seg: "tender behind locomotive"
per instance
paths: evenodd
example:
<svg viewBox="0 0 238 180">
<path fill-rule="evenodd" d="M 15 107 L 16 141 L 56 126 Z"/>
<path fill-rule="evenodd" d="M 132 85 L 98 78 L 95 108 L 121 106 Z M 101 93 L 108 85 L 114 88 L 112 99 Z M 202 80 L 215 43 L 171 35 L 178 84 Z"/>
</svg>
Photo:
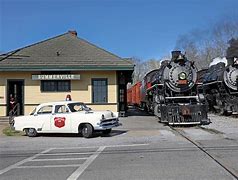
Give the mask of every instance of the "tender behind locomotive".
<svg viewBox="0 0 238 180">
<path fill-rule="evenodd" d="M 181 124 L 208 124 L 211 122 L 207 117 L 207 107 L 205 103 L 204 95 L 198 93 L 196 81 L 197 81 L 197 70 L 193 62 L 188 60 L 180 51 L 172 51 L 172 60 L 163 61 L 160 68 L 156 70 L 149 72 L 144 78 L 142 82 L 141 91 L 141 99 L 143 107 L 152 112 L 157 116 L 160 117 L 161 122 L 162 122 L 174 125 Z"/>
</svg>

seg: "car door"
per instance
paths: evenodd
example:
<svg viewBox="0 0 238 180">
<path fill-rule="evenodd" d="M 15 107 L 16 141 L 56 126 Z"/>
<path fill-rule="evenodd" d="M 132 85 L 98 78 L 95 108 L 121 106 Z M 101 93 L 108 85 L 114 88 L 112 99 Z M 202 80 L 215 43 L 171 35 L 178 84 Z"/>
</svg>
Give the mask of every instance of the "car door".
<svg viewBox="0 0 238 180">
<path fill-rule="evenodd" d="M 39 130 L 37 131 L 48 132 L 51 130 L 50 125 L 51 115 L 52 117 L 53 106 L 51 105 L 45 105 L 38 109 L 38 111 L 34 114 L 34 118 L 33 118 L 35 122 L 35 123 L 40 124 L 41 128 L 37 129 Z"/>
<path fill-rule="evenodd" d="M 67 106 L 65 105 L 55 105 L 54 109 L 54 113 L 52 114 L 51 121 L 51 130 L 55 132 L 59 132 L 66 133 L 71 132 L 71 117 L 70 119 L 71 114 Z"/>
</svg>

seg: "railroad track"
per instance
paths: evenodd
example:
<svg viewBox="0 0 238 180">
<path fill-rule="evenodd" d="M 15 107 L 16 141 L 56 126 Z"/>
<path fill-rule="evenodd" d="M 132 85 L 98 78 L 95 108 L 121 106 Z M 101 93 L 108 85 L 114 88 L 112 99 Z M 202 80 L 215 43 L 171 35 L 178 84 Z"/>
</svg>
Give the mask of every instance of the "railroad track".
<svg viewBox="0 0 238 180">
<path fill-rule="evenodd" d="M 225 163 L 207 151 L 206 148 L 203 147 L 198 143 L 190 138 L 191 137 L 186 136 L 186 135 L 182 129 L 178 129 L 174 127 L 170 126 L 171 130 L 178 134 L 191 143 L 204 153 L 211 159 L 226 171 L 233 177 L 238 180 L 238 173 L 236 172 Z"/>
</svg>

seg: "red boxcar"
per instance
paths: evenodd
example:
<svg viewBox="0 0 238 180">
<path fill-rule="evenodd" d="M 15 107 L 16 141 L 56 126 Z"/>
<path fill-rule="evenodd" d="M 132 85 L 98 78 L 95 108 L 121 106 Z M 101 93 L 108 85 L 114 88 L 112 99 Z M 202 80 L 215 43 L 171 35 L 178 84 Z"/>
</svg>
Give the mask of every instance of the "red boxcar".
<svg viewBox="0 0 238 180">
<path fill-rule="evenodd" d="M 141 100 L 141 95 L 140 97 L 141 93 L 140 92 L 141 82 L 137 82 L 137 83 L 127 90 L 127 101 L 128 105 L 131 105 L 140 106 Z"/>
<path fill-rule="evenodd" d="M 132 105 L 132 87 L 128 89 L 127 90 L 127 105 Z"/>
</svg>

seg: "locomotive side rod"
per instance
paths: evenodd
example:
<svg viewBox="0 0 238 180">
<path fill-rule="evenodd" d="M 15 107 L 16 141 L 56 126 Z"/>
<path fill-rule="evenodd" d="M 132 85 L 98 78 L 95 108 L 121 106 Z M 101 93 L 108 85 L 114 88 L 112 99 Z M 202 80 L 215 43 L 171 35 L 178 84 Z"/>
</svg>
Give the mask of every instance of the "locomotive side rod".
<svg viewBox="0 0 238 180">
<path fill-rule="evenodd" d="M 169 126 L 172 130 L 180 135 L 194 145 L 200 150 L 203 152 L 214 161 L 219 165 L 231 175 L 236 179 L 238 180 L 238 174 L 224 164 L 217 159 L 204 148 L 198 144 L 198 143 L 194 141 L 190 138 L 186 136 L 183 132 L 178 130 L 171 126 Z"/>
</svg>

